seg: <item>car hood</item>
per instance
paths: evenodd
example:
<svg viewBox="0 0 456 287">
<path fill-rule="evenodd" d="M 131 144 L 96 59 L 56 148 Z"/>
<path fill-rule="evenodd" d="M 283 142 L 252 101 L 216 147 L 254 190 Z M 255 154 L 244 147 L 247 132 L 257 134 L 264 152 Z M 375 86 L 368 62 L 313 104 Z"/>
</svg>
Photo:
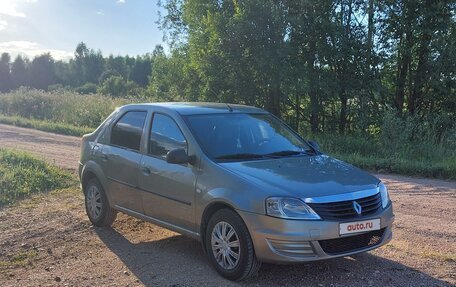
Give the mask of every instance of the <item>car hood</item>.
<svg viewBox="0 0 456 287">
<path fill-rule="evenodd" d="M 238 162 L 231 162 L 221 163 L 221 166 L 264 189 L 269 194 L 277 196 L 292 196 L 302 198 L 315 197 L 339 194 L 371 189 L 375 188 L 379 182 L 377 178 L 351 165 L 339 160 L 330 157 L 326 155 L 317 155 L 315 156 L 299 156 L 274 159 L 261 160 Z"/>
</svg>

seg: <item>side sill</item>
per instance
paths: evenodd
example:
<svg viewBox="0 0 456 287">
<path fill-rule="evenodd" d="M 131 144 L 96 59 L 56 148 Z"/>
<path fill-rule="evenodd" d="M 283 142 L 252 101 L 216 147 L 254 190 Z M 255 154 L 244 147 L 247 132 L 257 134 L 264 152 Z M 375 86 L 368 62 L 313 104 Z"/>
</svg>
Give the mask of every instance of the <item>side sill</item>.
<svg viewBox="0 0 456 287">
<path fill-rule="evenodd" d="M 132 210 L 115 204 L 114 208 L 121 212 L 125 213 L 134 217 L 139 218 L 145 221 L 150 222 L 157 225 L 162 227 L 176 232 L 186 236 L 190 237 L 199 241 L 201 240 L 200 235 L 200 234 L 189 230 L 169 223 L 152 217 L 146 215 Z"/>
</svg>

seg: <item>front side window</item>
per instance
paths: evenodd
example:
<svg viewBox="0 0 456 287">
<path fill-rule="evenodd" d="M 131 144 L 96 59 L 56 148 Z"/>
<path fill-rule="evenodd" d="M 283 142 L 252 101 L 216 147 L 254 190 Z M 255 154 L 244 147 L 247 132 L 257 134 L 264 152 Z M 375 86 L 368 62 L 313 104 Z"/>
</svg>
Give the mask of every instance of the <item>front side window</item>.
<svg viewBox="0 0 456 287">
<path fill-rule="evenodd" d="M 306 154 L 312 151 L 311 147 L 294 133 L 280 121 L 269 114 L 241 114 L 231 113 L 229 114 L 221 114 L 191 115 L 186 117 L 189 124 L 199 143 L 210 156 L 216 159 L 234 159 L 266 158 Z"/>
<path fill-rule="evenodd" d="M 171 150 L 179 148 L 187 149 L 187 144 L 185 138 L 177 125 L 173 119 L 168 116 L 162 114 L 154 114 L 150 135 L 149 144 L 149 153 L 153 155 L 165 158 L 167 153 Z"/>
<path fill-rule="evenodd" d="M 117 122 L 112 129 L 111 134 L 111 144 L 117 146 L 139 151 L 140 147 L 140 143 L 142 132 L 144 126 L 145 120 L 147 113 L 146 111 L 131 111 L 124 114 Z"/>
</svg>

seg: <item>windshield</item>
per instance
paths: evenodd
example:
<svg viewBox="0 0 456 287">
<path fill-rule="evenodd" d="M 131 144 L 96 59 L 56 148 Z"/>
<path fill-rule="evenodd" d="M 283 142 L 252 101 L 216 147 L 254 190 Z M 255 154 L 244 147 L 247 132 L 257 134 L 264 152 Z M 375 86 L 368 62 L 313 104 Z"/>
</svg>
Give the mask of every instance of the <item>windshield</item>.
<svg viewBox="0 0 456 287">
<path fill-rule="evenodd" d="M 244 114 L 231 113 L 227 114 L 217 114 L 195 115 L 187 116 L 186 118 L 198 141 L 205 151 L 212 157 L 216 159 L 248 159 L 281 156 L 289 156 L 312 152 L 312 148 L 296 135 L 285 125 L 270 114 Z"/>
</svg>

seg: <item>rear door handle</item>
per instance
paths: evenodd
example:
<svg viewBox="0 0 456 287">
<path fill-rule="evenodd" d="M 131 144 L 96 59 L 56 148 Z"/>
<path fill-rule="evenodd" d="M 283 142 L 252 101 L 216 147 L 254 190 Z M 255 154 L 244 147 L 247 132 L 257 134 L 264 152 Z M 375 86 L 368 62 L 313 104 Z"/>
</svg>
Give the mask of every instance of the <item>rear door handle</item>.
<svg viewBox="0 0 456 287">
<path fill-rule="evenodd" d="M 145 166 L 144 165 L 141 169 L 141 170 L 143 173 L 143 174 L 147 176 L 150 175 L 151 171 L 150 168 L 149 168 Z"/>
</svg>

